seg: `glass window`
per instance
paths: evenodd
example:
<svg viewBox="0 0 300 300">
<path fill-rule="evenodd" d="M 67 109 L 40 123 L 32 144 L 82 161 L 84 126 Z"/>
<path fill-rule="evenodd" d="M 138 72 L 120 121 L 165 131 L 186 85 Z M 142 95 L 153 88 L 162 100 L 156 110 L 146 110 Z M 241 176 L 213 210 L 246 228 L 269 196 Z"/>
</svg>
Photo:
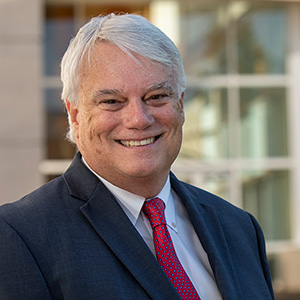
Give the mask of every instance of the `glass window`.
<svg viewBox="0 0 300 300">
<path fill-rule="evenodd" d="M 250 8 L 237 22 L 238 37 L 239 67 L 239 73 L 285 73 L 285 63 L 287 39 L 286 30 L 286 12 L 283 6 L 280 6 L 273 3 L 270 5 L 266 5 L 263 7 Z"/>
<path fill-rule="evenodd" d="M 46 5 L 46 9 L 45 13 L 46 15 L 44 27 L 44 73 L 51 76 L 60 74 L 60 62 L 63 55 L 68 45 L 71 38 L 74 34 L 74 30 L 73 7 L 72 5 Z"/>
<path fill-rule="evenodd" d="M 262 74 L 266 73 L 277 74 L 281 74 L 285 73 L 285 63 L 287 39 L 286 30 L 286 26 L 287 20 L 285 7 L 281 4 L 272 4 L 247 1 L 232 1 L 224 3 L 223 1 L 206 3 L 204 1 L 194 2 L 183 3 L 181 6 L 181 32 L 182 30 L 181 48 L 187 73 L 194 76 L 232 73 L 251 74 Z"/>
<path fill-rule="evenodd" d="M 51 88 L 45 90 L 45 96 L 44 94 L 46 113 L 46 132 L 47 140 L 46 138 L 47 159 L 68 159 L 73 157 L 77 148 L 67 141 L 64 137 L 66 135 L 68 127 L 66 110 L 63 102 L 60 98 L 61 89 L 49 89 Z"/>
<path fill-rule="evenodd" d="M 244 88 L 240 90 L 241 103 L 240 107 L 241 121 L 241 142 L 242 156 L 253 158 L 281 156 L 285 156 L 288 154 L 287 143 L 286 92 L 284 88 Z"/>
<path fill-rule="evenodd" d="M 111 13 L 116 13 L 116 14 L 120 12 L 123 13 L 123 12 L 128 13 L 133 13 L 141 15 L 147 17 L 149 8 L 148 7 L 148 3 L 146 3 L 136 2 L 132 4 L 128 3 L 116 3 L 114 4 L 112 0 L 111 3 L 105 4 L 86 4 L 85 7 L 85 14 L 86 18 L 85 22 L 89 21 L 91 17 L 95 17 L 99 15 L 105 15 Z"/>
<path fill-rule="evenodd" d="M 183 129 L 183 144 L 181 152 L 181 157 L 195 158 L 208 159 L 206 160 L 212 159 L 228 157 L 229 148 L 228 133 L 228 110 L 226 90 L 224 89 L 211 89 L 203 90 L 190 88 L 186 91 L 185 102 L 185 114 L 186 120 Z"/>
<path fill-rule="evenodd" d="M 283 171 L 253 170 L 243 171 L 243 199 L 244 209 L 253 214 L 258 220 L 264 232 L 266 239 L 271 240 L 289 239 L 290 237 L 289 192 L 289 171 Z"/>
<path fill-rule="evenodd" d="M 202 188 L 225 199 L 230 200 L 229 178 L 229 174 L 226 172 L 222 173 L 218 172 L 219 173 L 208 173 L 204 174 L 204 177 L 203 184 Z"/>
<path fill-rule="evenodd" d="M 197 173 L 193 173 L 194 170 L 191 170 L 188 166 L 184 172 L 183 170 L 184 166 L 181 166 L 181 172 L 175 172 L 180 174 L 180 179 L 188 183 L 196 186 L 225 199 L 230 200 L 230 196 L 229 179 L 230 177 L 229 172 L 224 171 L 220 171 L 216 172 L 215 170 L 211 172 L 204 170 L 198 171 Z"/>
<path fill-rule="evenodd" d="M 194 1 L 182 4 L 181 11 L 181 29 L 182 33 L 181 40 L 181 50 L 187 74 L 197 76 L 209 75 L 218 73 L 223 75 L 226 71 L 226 34 L 224 21 L 222 17 L 225 4 L 220 4 L 216 6 L 215 4 L 202 4 Z"/>
</svg>

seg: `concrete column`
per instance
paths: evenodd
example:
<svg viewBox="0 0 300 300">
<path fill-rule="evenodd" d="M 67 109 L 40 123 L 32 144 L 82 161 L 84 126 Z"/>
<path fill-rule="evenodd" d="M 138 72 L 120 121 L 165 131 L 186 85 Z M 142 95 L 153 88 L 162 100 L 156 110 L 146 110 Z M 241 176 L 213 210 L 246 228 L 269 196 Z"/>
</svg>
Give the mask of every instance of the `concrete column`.
<svg viewBox="0 0 300 300">
<path fill-rule="evenodd" d="M 42 0 L 0 0 L 0 204 L 14 201 L 42 184 L 42 177 L 38 168 L 44 153 L 44 128 L 42 81 L 42 34 L 43 30 L 42 19 Z"/>
</svg>

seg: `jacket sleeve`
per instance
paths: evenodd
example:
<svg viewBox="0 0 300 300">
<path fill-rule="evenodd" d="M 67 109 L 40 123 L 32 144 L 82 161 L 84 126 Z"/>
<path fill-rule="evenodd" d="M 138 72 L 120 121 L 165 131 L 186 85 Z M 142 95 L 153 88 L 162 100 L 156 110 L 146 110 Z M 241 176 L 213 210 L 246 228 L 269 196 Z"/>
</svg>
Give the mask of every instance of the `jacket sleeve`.
<svg viewBox="0 0 300 300">
<path fill-rule="evenodd" d="M 46 283 L 40 270 L 33 256 L 20 235 L 8 224 L 2 220 L 0 220 L 0 294 L 2 300 L 25 300 L 29 299 L 34 300 L 39 300 L 41 299 L 46 300 L 51 299 Z"/>
<path fill-rule="evenodd" d="M 265 241 L 263 233 L 258 223 L 254 217 L 250 214 L 249 214 L 255 228 L 257 237 L 258 249 L 263 270 L 265 279 L 269 289 L 272 299 L 274 299 L 274 296 L 272 284 L 271 277 L 269 269 L 268 261 L 267 259 L 265 245 Z"/>
</svg>

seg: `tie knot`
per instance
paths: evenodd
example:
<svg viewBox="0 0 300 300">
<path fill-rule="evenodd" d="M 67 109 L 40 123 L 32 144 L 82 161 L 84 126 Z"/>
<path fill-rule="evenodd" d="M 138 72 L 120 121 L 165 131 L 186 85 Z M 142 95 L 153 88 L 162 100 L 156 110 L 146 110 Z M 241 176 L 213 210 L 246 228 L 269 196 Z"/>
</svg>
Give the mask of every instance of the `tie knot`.
<svg viewBox="0 0 300 300">
<path fill-rule="evenodd" d="M 149 221 L 150 221 L 152 228 L 162 224 L 166 224 L 165 216 L 164 213 L 165 205 L 163 201 L 159 198 L 153 198 L 145 202 L 142 209 Z"/>
</svg>

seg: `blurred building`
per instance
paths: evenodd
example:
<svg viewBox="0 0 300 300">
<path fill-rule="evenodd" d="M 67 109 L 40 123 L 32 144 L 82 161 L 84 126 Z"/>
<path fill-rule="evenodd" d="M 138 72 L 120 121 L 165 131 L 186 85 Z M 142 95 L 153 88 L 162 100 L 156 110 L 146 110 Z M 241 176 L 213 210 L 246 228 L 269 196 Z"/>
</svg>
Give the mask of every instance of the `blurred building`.
<svg viewBox="0 0 300 300">
<path fill-rule="evenodd" d="M 186 122 L 184 126 L 184 141 L 181 153 L 173 168 L 178 177 L 219 195 L 254 214 L 264 230 L 275 290 L 280 294 L 300 294 L 300 76 L 300 1 L 262 1 L 164 0 L 158 1 L 144 0 L 0 0 L 0 203 L 12 202 L 64 171 L 77 149 L 64 140 L 67 125 L 65 109 L 60 99 L 61 85 L 59 77 L 59 66 L 61 58 L 71 38 L 82 24 L 98 14 L 121 11 L 140 14 L 146 17 L 170 36 L 180 49 L 184 60 L 187 77 L 187 88 L 185 100 Z"/>
</svg>

